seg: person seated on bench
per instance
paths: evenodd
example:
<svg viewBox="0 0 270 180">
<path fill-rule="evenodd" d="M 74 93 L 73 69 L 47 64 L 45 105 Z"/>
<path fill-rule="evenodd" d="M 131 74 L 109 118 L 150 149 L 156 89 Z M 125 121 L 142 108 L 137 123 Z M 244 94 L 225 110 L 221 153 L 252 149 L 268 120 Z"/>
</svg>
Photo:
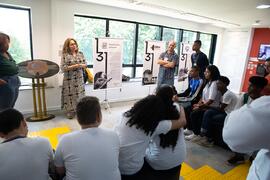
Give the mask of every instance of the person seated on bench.
<svg viewBox="0 0 270 180">
<path fill-rule="evenodd" d="M 187 89 L 182 93 L 180 93 L 175 96 L 174 97 L 174 101 L 177 102 L 184 107 L 186 117 L 187 121 L 186 128 L 184 131 L 185 136 L 186 135 L 188 135 L 192 134 L 192 130 L 190 120 L 190 112 L 191 114 L 193 104 L 197 103 L 200 100 L 202 92 L 203 82 L 199 75 L 200 70 L 199 70 L 198 66 L 192 66 L 189 72 L 189 84 Z"/>
<path fill-rule="evenodd" d="M 220 75 L 219 69 L 214 65 L 208 65 L 206 69 L 204 75 L 205 73 L 206 84 L 204 88 L 203 89 L 202 96 L 201 100 L 197 103 L 193 105 L 193 107 L 192 111 L 190 115 L 191 123 L 191 127 L 194 134 L 189 135 L 184 137 L 187 140 L 191 140 L 194 142 L 200 141 L 201 137 L 200 135 L 199 137 L 202 122 L 203 116 L 206 110 L 210 108 L 215 108 L 219 107 L 221 94 L 217 89 L 217 80 L 219 79 Z"/>
<path fill-rule="evenodd" d="M 222 124 L 222 127 L 227 114 L 228 114 L 232 111 L 233 111 L 238 100 L 237 96 L 231 91 L 227 89 L 228 85 L 229 85 L 230 81 L 227 77 L 223 76 L 220 76 L 217 82 L 217 87 L 218 91 L 222 94 L 220 105 L 218 108 L 211 108 L 205 111 L 203 117 L 200 135 L 203 138 L 199 141 L 197 143 L 203 146 L 210 147 L 214 144 L 213 138 L 211 132 L 208 131 L 211 130 L 211 125 L 213 122 Z"/>
</svg>

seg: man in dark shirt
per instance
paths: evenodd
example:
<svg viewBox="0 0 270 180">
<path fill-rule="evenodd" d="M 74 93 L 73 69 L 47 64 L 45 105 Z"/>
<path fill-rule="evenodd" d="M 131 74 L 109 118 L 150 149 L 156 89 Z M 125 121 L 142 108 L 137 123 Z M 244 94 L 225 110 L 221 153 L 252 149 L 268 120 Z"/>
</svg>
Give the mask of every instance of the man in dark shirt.
<svg viewBox="0 0 270 180">
<path fill-rule="evenodd" d="M 206 68 L 209 64 L 208 58 L 207 57 L 204 53 L 200 51 L 201 45 L 202 44 L 200 40 L 196 40 L 195 42 L 194 40 L 194 43 L 192 47 L 192 50 L 196 52 L 191 55 L 192 66 L 198 66 L 200 70 L 199 74 L 200 78 L 204 79 L 204 72 Z"/>
</svg>

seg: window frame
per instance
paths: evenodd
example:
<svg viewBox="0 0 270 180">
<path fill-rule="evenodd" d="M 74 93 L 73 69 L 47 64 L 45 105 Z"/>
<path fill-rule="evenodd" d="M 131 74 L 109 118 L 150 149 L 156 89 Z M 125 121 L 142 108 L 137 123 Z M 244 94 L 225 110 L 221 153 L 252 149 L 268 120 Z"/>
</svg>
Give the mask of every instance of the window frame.
<svg viewBox="0 0 270 180">
<path fill-rule="evenodd" d="M 0 8 L 4 8 L 16 10 L 23 10 L 28 12 L 27 15 L 28 13 L 29 27 L 29 38 L 30 52 L 30 56 L 31 60 L 35 60 L 33 58 L 33 45 L 32 28 L 32 15 L 31 8 L 22 7 L 16 6 L 14 6 L 3 4 L 0 3 Z M 28 83 L 22 81 L 21 84 L 22 82 L 21 86 L 28 86 L 32 84 L 32 81 Z M 20 75 L 19 78 L 21 79 Z M 15 60 L 16 62 L 16 59 Z"/>
<path fill-rule="evenodd" d="M 207 33 L 191 30 L 173 27 L 166 26 L 164 25 L 147 23 L 134 21 L 124 20 L 112 18 L 101 17 L 95 16 L 91 16 L 78 14 L 74 14 L 74 17 L 79 17 L 90 18 L 106 20 L 106 36 L 104 37 L 110 37 L 109 34 L 109 29 L 110 21 L 116 21 L 135 24 L 135 25 L 134 52 L 132 62 L 132 64 L 126 64 L 122 63 L 122 68 L 128 67 L 132 67 L 132 73 L 131 71 L 132 77 L 130 78 L 138 78 L 140 77 L 136 77 L 136 68 L 141 67 L 143 67 L 143 64 L 137 64 L 137 54 L 139 30 L 139 25 L 143 25 L 156 26 L 159 28 L 160 38 L 160 42 L 163 38 L 163 29 L 166 28 L 170 29 L 177 30 L 179 31 L 178 36 L 177 38 L 180 43 L 183 39 L 183 35 L 184 31 L 196 32 L 196 39 L 200 39 L 200 33 L 206 34 L 210 34 L 212 37 L 210 49 L 209 58 L 210 63 L 213 63 L 214 53 L 215 55 L 216 41 L 217 35 L 215 34 Z M 93 64 L 87 66 L 90 68 L 93 68 Z M 180 52 L 180 45 L 176 51 Z M 177 70 L 176 70 L 176 74 L 177 74 Z M 177 68 L 175 68 L 178 69 L 178 65 Z"/>
</svg>

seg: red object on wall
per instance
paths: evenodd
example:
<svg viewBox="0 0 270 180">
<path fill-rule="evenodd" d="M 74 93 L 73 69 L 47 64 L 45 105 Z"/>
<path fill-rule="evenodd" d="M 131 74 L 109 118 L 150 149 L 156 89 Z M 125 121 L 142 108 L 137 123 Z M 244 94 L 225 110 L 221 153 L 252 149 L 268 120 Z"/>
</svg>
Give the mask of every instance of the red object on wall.
<svg viewBox="0 0 270 180">
<path fill-rule="evenodd" d="M 259 52 L 259 48 L 261 44 L 270 44 L 270 28 L 257 28 L 254 30 L 254 34 L 253 37 L 250 51 L 249 58 L 257 58 Z M 246 69 L 245 78 L 242 88 L 243 93 L 244 92 L 247 92 L 248 84 L 249 86 L 249 81 L 248 81 L 251 76 L 257 75 L 256 68 L 257 70 L 257 65 L 260 64 L 264 63 L 264 61 L 249 61 Z"/>
</svg>

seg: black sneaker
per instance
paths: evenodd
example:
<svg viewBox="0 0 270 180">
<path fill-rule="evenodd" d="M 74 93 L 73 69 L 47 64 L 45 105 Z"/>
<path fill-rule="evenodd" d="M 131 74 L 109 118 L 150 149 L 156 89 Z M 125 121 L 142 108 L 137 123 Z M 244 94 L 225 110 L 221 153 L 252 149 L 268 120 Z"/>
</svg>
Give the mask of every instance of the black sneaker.
<svg viewBox="0 0 270 180">
<path fill-rule="evenodd" d="M 235 155 L 228 160 L 227 161 L 229 165 L 236 165 L 244 163 L 245 161 L 244 155 L 235 154 Z"/>
</svg>

